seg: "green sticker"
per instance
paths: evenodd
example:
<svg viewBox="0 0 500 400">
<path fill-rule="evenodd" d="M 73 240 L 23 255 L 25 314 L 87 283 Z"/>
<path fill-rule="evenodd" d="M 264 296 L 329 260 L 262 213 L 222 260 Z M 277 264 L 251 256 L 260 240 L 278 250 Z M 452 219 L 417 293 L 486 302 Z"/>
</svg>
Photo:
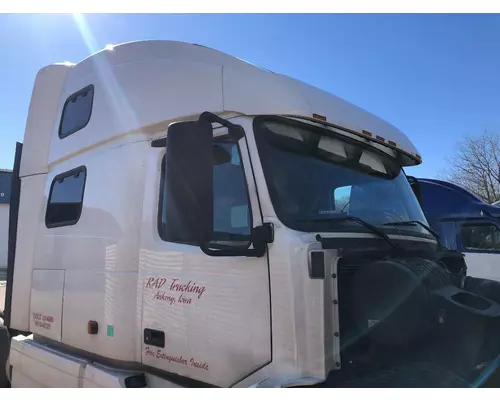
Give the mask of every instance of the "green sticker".
<svg viewBox="0 0 500 400">
<path fill-rule="evenodd" d="M 114 329 L 113 325 L 107 325 L 107 336 L 112 337 L 114 336 Z"/>
</svg>

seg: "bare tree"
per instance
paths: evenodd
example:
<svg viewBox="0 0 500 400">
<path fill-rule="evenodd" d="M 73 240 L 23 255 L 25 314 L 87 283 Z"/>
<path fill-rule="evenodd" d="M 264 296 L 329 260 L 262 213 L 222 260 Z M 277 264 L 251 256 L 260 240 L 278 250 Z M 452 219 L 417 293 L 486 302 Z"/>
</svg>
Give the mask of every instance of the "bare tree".
<svg viewBox="0 0 500 400">
<path fill-rule="evenodd" d="M 446 175 L 446 179 L 463 187 L 469 190 L 487 202 L 490 203 L 500 200 L 500 134 L 486 132 L 481 135 L 477 136 L 468 135 L 458 142 L 457 151 L 448 161 L 448 166 Z"/>
</svg>

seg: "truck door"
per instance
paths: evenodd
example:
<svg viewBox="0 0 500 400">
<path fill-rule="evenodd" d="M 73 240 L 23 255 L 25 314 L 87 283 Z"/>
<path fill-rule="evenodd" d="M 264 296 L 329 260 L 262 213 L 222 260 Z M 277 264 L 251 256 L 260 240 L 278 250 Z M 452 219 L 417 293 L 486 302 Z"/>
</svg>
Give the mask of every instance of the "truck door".
<svg viewBox="0 0 500 400">
<path fill-rule="evenodd" d="M 214 257 L 204 254 L 197 245 L 180 242 L 169 242 L 165 237 L 165 230 L 168 222 L 165 211 L 169 205 L 167 200 L 164 169 L 166 153 L 164 148 L 158 149 L 152 148 L 147 161 L 145 196 L 142 225 L 139 281 L 141 297 L 138 323 L 141 327 L 141 359 L 143 364 L 202 382 L 218 386 L 231 386 L 271 361 L 270 287 L 268 257 Z M 262 225 L 260 208 L 245 138 L 232 139 L 219 128 L 214 131 L 219 138 L 213 144 L 230 155 L 225 161 L 213 167 L 214 177 L 214 231 L 222 233 L 228 237 L 221 237 L 221 245 L 231 245 L 238 238 L 248 237 L 252 227 Z"/>
<path fill-rule="evenodd" d="M 460 249 L 465 255 L 469 276 L 480 278 L 485 278 L 500 281 L 500 228 L 494 221 L 479 220 L 477 221 L 469 221 L 458 224 Z"/>
</svg>

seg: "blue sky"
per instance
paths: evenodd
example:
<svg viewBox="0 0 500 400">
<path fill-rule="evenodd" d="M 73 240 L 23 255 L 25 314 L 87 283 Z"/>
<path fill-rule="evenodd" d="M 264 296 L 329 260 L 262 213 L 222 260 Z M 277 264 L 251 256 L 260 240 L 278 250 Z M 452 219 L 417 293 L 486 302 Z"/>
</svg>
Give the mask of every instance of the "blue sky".
<svg viewBox="0 0 500 400">
<path fill-rule="evenodd" d="M 40 68 L 53 62 L 78 61 L 106 45 L 141 39 L 165 39 L 192 42 L 215 48 L 277 72 L 289 75 L 329 91 L 378 115 L 404 131 L 416 145 L 425 160 L 421 166 L 408 169 L 408 173 L 426 177 L 438 176 L 446 165 L 445 161 L 453 152 L 456 141 L 466 133 L 478 134 L 485 130 L 500 131 L 500 15 L 238 15 L 85 15 L 86 27 L 80 24 L 70 15 L 4 15 L 0 16 L 0 47 L 1 51 L 0 74 L 2 83 L 0 137 L 0 168 L 12 168 L 15 141 L 22 141 L 34 77 Z"/>
</svg>

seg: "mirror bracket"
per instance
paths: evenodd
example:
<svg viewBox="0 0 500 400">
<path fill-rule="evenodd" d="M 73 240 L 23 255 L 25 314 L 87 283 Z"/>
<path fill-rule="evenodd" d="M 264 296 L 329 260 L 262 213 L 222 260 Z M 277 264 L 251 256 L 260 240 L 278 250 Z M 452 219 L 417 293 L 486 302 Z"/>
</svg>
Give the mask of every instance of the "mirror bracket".
<svg viewBox="0 0 500 400">
<path fill-rule="evenodd" d="M 229 134 L 234 138 L 238 140 L 244 137 L 244 131 L 242 127 L 238 125 L 233 124 L 233 123 L 210 112 L 206 111 L 199 116 L 199 121 L 205 121 L 211 123 L 217 123 L 222 126 L 228 128 Z"/>
<path fill-rule="evenodd" d="M 264 223 L 263 225 L 253 228 L 252 233 L 252 242 L 255 243 L 269 244 L 274 242 L 274 226 L 270 223 Z"/>
<path fill-rule="evenodd" d="M 167 142 L 167 138 L 165 137 L 161 138 L 155 139 L 151 141 L 151 147 L 156 148 L 162 148 L 166 147 Z"/>
<path fill-rule="evenodd" d="M 198 121 L 203 121 L 211 123 L 217 123 L 224 127 L 228 128 L 229 134 L 234 138 L 238 140 L 244 137 L 244 131 L 241 126 L 233 124 L 229 121 L 218 116 L 217 115 L 207 111 L 201 113 Z M 167 137 L 162 137 L 151 141 L 151 147 L 156 148 L 162 148 L 166 147 L 167 141 Z"/>
<path fill-rule="evenodd" d="M 264 223 L 263 225 L 253 228 L 251 236 L 251 242 L 255 247 L 251 249 L 232 249 L 214 250 L 209 248 L 207 244 L 200 244 L 201 250 L 207 255 L 217 257 L 217 256 L 230 257 L 244 256 L 249 257 L 255 257 L 259 258 L 264 256 L 267 249 L 267 245 L 274 242 L 274 226 L 270 223 Z"/>
</svg>

